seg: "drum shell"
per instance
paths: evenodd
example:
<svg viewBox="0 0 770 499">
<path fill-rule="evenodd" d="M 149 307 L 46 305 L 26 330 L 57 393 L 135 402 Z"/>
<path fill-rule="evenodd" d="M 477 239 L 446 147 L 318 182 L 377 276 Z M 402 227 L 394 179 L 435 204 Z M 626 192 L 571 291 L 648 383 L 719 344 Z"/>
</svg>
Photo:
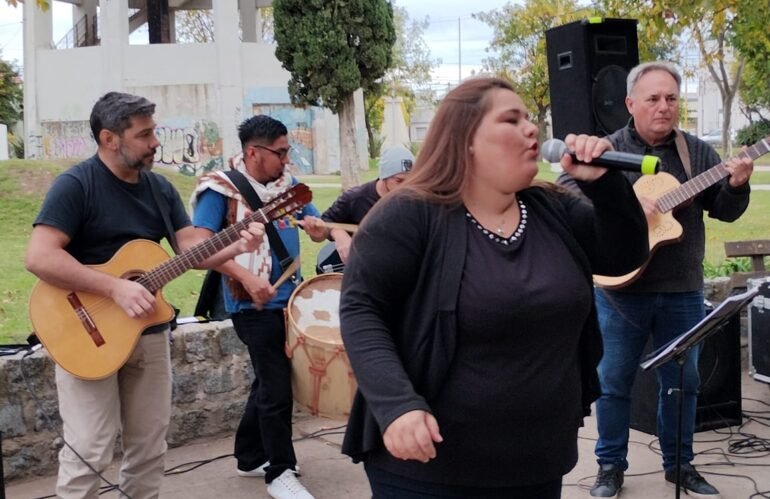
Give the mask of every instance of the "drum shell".
<svg viewBox="0 0 770 499">
<path fill-rule="evenodd" d="M 327 273 L 316 276 L 301 283 L 291 295 L 286 311 L 287 332 L 286 351 L 291 363 L 293 396 L 296 404 L 313 414 L 336 419 L 347 419 L 356 389 L 356 384 L 342 340 L 339 328 L 339 294 L 342 278 L 342 273 Z M 310 310 L 307 307 L 320 297 L 327 307 Z M 312 318 L 302 315 L 312 313 Z"/>
</svg>

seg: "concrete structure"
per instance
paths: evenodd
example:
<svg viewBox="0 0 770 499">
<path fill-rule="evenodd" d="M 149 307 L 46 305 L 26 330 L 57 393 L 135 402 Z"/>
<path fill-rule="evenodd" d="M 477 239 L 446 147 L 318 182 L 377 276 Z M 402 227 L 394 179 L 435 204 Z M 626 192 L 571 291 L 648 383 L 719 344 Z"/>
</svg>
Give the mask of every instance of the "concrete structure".
<svg viewBox="0 0 770 499">
<path fill-rule="evenodd" d="M 385 97 L 384 102 L 383 125 L 382 123 L 381 135 L 383 139 L 382 149 L 384 150 L 396 146 L 402 146 L 409 147 L 410 141 L 409 132 L 404 118 L 403 107 L 403 99 L 400 97 Z"/>
<path fill-rule="evenodd" d="M 260 8 L 271 5 L 271 0 L 218 1 L 208 0 L 167 0 L 166 12 L 148 12 L 164 2 L 84 0 L 65 0 L 73 6 L 73 30 L 57 46 L 53 44 L 51 9 L 43 13 L 32 0 L 24 3 L 24 133 L 26 158 L 86 157 L 96 150 L 87 121 L 92 105 L 104 93 L 115 90 L 144 95 L 156 103 L 157 132 L 161 145 L 156 155 L 156 163 L 174 167 L 189 175 L 224 166 L 227 158 L 239 150 L 236 125 L 253 114 L 267 113 L 283 121 L 290 130 L 291 159 L 302 173 L 327 173 L 339 170 L 339 136 L 337 116 L 323 108 L 296 108 L 290 102 L 287 86 L 290 76 L 275 57 L 275 45 L 263 42 Z M 175 12 L 184 9 L 212 9 L 215 42 L 177 44 L 174 23 Z M 356 130 L 361 168 L 367 168 L 366 139 L 363 112 L 363 97 L 360 91 L 356 95 Z M 129 40 L 130 33 L 149 21 L 151 44 L 133 45 Z"/>
<path fill-rule="evenodd" d="M 8 145 L 8 141 L 7 137 L 8 133 L 8 126 L 4 124 L 0 123 L 0 160 L 5 160 L 9 159 Z"/>
</svg>

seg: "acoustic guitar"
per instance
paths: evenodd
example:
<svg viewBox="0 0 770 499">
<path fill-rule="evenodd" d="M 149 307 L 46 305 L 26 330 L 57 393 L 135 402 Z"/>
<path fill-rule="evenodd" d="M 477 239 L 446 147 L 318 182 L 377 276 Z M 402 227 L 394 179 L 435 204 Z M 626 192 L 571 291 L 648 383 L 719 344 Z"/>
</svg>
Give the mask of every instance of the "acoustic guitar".
<svg viewBox="0 0 770 499">
<path fill-rule="evenodd" d="M 729 175 L 723 161 L 682 184 L 673 176 L 663 171 L 651 176 L 643 176 L 632 186 L 637 196 L 653 199 L 658 212 L 647 217 L 649 236 L 650 258 L 658 247 L 680 241 L 684 231 L 673 215 L 673 210 Z M 622 276 L 612 276 L 594 275 L 594 283 L 601 288 L 615 289 L 623 287 L 633 282 L 640 277 L 650 260 L 648 259 L 646 263 L 637 269 Z M 770 151 L 770 135 L 740 153 L 737 157 L 749 157 L 754 160 Z"/>
<path fill-rule="evenodd" d="M 142 318 L 131 318 L 110 298 L 99 295 L 62 289 L 39 280 L 32 291 L 29 303 L 29 314 L 36 334 L 55 362 L 69 373 L 81 379 L 96 380 L 108 377 L 123 366 L 134 349 L 143 331 L 152 326 L 169 322 L 174 316 L 174 310 L 164 299 L 161 291 L 164 285 L 238 240 L 241 232 L 252 222 L 267 223 L 298 210 L 311 201 L 312 193 L 306 185 L 300 182 L 242 220 L 229 226 L 215 235 L 171 258 L 161 246 L 151 241 L 138 239 L 123 245 L 108 262 L 90 267 L 114 276 L 137 281 L 157 297 L 153 314 Z"/>
</svg>

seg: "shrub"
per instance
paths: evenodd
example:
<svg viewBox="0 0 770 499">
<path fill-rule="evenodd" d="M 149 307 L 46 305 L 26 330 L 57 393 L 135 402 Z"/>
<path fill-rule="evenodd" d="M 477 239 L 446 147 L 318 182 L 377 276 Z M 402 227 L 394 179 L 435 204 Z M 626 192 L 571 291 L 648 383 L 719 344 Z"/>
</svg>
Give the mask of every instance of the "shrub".
<svg viewBox="0 0 770 499">
<path fill-rule="evenodd" d="M 735 258 L 729 258 L 716 265 L 712 264 L 705 260 L 703 264 L 704 270 L 704 275 L 706 278 L 727 277 L 736 272 L 751 272 L 751 263 L 748 257 L 739 257 Z"/>
<path fill-rule="evenodd" d="M 762 121 L 755 122 L 739 130 L 736 137 L 737 144 L 750 146 L 766 137 L 770 136 L 770 120 L 760 120 Z"/>
</svg>

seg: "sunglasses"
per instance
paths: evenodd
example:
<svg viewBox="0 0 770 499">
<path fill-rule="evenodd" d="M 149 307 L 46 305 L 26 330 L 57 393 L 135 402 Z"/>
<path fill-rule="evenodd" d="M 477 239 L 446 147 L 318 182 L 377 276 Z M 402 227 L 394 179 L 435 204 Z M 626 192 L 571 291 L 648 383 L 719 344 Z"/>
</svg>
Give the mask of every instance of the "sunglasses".
<svg viewBox="0 0 770 499">
<path fill-rule="evenodd" d="M 405 159 L 401 161 L 401 172 L 408 172 L 412 169 L 413 163 L 413 161 L 409 159 Z"/>
</svg>

